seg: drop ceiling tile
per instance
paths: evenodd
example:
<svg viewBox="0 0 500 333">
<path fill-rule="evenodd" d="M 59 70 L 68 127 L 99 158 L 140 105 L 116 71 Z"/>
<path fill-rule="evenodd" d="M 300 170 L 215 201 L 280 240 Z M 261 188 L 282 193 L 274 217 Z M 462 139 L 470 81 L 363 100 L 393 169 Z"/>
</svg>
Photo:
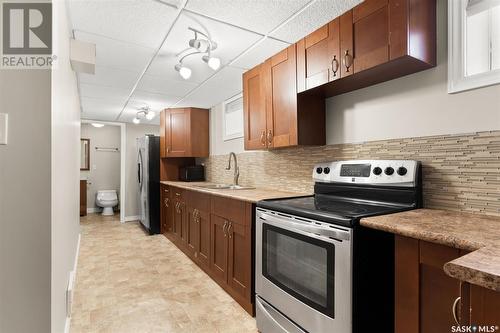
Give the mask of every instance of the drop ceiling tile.
<svg viewBox="0 0 500 333">
<path fill-rule="evenodd" d="M 286 43 L 270 38 L 265 38 L 246 53 L 231 64 L 231 66 L 248 69 L 252 68 L 257 65 L 263 62 L 270 57 L 289 46 L 290 44 Z"/>
<path fill-rule="evenodd" d="M 190 106 L 194 107 L 209 108 L 241 92 L 242 90 L 242 75 L 245 70 L 238 68 L 228 66 L 224 68 L 213 77 L 203 84 L 192 93 L 179 103 L 175 107 L 185 107 Z"/>
<path fill-rule="evenodd" d="M 106 121 L 116 121 L 116 117 L 118 113 L 115 114 L 111 113 L 104 113 L 100 111 L 89 111 L 87 112 L 83 112 L 81 115 L 81 119 L 89 120 Z"/>
<path fill-rule="evenodd" d="M 123 112 L 120 117 L 119 121 L 132 123 L 132 121 L 136 116 L 140 108 L 144 106 L 142 103 L 137 103 L 133 101 L 130 101 L 128 105 L 124 108 Z M 152 120 L 148 120 L 142 117 L 140 118 L 142 124 L 154 124 L 159 125 L 159 111 L 152 110 L 155 112 L 155 116 Z"/>
<path fill-rule="evenodd" d="M 187 4 L 186 8 L 195 12 L 209 16 L 262 34 L 266 34 L 276 27 L 299 10 L 311 0 L 255 0 L 251 1 L 247 0 L 189 0 Z M 332 2 L 332 0 L 326 0 Z"/>
<path fill-rule="evenodd" d="M 122 88 L 101 86 L 99 85 L 84 84 L 80 84 L 80 93 L 81 97 L 86 97 L 103 99 L 114 100 L 121 100 L 125 101 L 128 97 L 131 91 L 132 90 Z"/>
<path fill-rule="evenodd" d="M 196 87 L 197 83 L 192 82 L 188 80 L 183 80 L 180 78 L 176 80 L 167 79 L 161 76 L 155 76 L 145 74 L 141 80 L 137 89 L 145 92 L 161 94 L 177 96 L 183 96 Z"/>
<path fill-rule="evenodd" d="M 79 40 L 96 44 L 96 66 L 118 68 L 127 70 L 140 72 L 144 70 L 148 62 L 154 56 L 154 49 L 115 40 L 105 37 L 79 31 L 75 31 L 75 38 Z"/>
<path fill-rule="evenodd" d="M 130 92 L 140 75 L 140 72 L 128 71 L 121 69 L 112 68 L 108 67 L 96 66 L 96 70 L 94 75 L 82 73 L 79 73 L 78 76 L 80 83 L 86 84 L 103 86 L 121 88 L 128 89 L 129 93 Z"/>
<path fill-rule="evenodd" d="M 302 12 L 269 36 L 271 36 L 288 42 L 293 43 L 304 37 L 313 31 L 319 28 L 358 4 L 362 2 L 362 0 L 346 0 L 342 1 L 322 0 L 318 0 L 313 3 Z"/>
<path fill-rule="evenodd" d="M 116 120 L 116 118 L 121 111 L 124 105 L 125 100 L 117 99 L 108 99 L 85 97 L 81 97 L 82 114 L 82 118 L 89 119 L 110 121 L 111 120 Z"/>
<path fill-rule="evenodd" d="M 209 33 L 211 37 L 218 45 L 217 49 L 213 51 L 212 55 L 221 59 L 223 65 L 228 63 L 242 53 L 262 37 L 258 34 L 253 33 L 191 13 L 183 13 L 177 22 L 159 54 L 152 64 L 148 71 L 148 74 L 155 75 L 159 75 L 165 78 L 178 80 L 180 78 L 174 67 L 178 60 L 176 55 L 184 50 L 188 47 L 188 41 L 194 37 L 193 32 L 187 29 L 190 27 Z M 201 83 L 214 74 L 214 71 L 205 64 L 201 59 L 202 55 L 199 54 L 184 58 L 184 64 L 192 69 L 192 77 L 188 80 L 191 82 Z"/>
<path fill-rule="evenodd" d="M 155 111 L 159 111 L 169 107 L 173 105 L 177 102 L 183 97 L 177 96 L 167 95 L 152 93 L 136 90 L 133 95 L 131 99 L 130 103 L 136 103 L 142 106 L 148 105 L 151 109 Z"/>
<path fill-rule="evenodd" d="M 157 48 L 173 22 L 177 14 L 177 10 L 158 1 L 144 0 L 69 0 L 69 8 L 74 29 L 101 35 L 111 38 L 152 48 Z"/>
</svg>

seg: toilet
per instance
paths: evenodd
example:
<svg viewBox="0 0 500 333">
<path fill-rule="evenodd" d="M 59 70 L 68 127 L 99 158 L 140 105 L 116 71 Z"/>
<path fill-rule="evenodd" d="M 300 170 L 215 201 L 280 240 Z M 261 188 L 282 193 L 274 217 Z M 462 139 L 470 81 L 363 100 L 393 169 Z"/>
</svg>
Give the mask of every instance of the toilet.
<svg viewBox="0 0 500 333">
<path fill-rule="evenodd" d="M 110 216 L 114 215 L 113 207 L 117 206 L 119 202 L 116 190 L 102 190 L 97 192 L 96 199 L 96 205 L 103 208 L 102 215 L 106 216 Z"/>
</svg>

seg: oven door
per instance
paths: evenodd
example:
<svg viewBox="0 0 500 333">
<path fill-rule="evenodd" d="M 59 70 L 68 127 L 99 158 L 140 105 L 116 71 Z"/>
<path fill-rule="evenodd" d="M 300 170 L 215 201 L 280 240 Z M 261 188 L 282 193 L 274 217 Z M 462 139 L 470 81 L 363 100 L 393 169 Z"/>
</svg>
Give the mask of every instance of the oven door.
<svg viewBox="0 0 500 333">
<path fill-rule="evenodd" d="M 296 217 L 258 208 L 256 215 L 256 294 L 307 332 L 337 332 L 348 333 L 352 332 L 352 253 L 351 246 L 352 230 L 307 219 Z M 269 311 L 265 316 L 257 314 L 258 327 L 260 318 L 268 318 L 273 315 Z"/>
</svg>

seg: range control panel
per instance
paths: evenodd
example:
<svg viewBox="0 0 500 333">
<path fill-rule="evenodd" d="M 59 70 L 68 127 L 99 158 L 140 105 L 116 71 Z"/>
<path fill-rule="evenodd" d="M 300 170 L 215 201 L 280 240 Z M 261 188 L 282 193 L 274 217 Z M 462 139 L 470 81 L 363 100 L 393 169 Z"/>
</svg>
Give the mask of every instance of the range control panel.
<svg viewBox="0 0 500 333">
<path fill-rule="evenodd" d="M 394 186 L 415 186 L 417 181 L 419 162 L 412 160 L 352 160 L 350 161 L 341 161 L 318 163 L 313 170 L 313 180 L 316 182 L 322 182 L 329 183 L 333 182 L 366 184 Z"/>
</svg>

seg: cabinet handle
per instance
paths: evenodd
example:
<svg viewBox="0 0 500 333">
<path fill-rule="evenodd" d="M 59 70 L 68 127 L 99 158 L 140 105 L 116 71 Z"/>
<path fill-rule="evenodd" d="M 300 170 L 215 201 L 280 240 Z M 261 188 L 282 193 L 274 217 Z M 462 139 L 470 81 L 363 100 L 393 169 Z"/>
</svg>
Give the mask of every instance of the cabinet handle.
<svg viewBox="0 0 500 333">
<path fill-rule="evenodd" d="M 181 194 L 177 192 L 176 191 L 176 196 L 180 196 Z"/>
<path fill-rule="evenodd" d="M 227 237 L 227 233 L 226 228 L 228 224 L 228 221 L 225 221 L 223 227 L 224 238 L 225 237 Z"/>
<path fill-rule="evenodd" d="M 227 231 L 230 239 L 231 237 L 232 239 L 232 232 L 230 231 L 232 227 L 232 222 L 229 222 L 229 225 Z"/>
<path fill-rule="evenodd" d="M 261 134 L 261 136 L 260 140 L 262 145 L 264 146 L 266 145 L 265 130 L 263 130 Z"/>
<path fill-rule="evenodd" d="M 164 203 L 167 208 L 169 207 L 169 198 L 165 198 Z"/>
<path fill-rule="evenodd" d="M 168 146 L 166 150 L 167 152 L 168 154 L 170 152 L 170 148 Z"/>
<path fill-rule="evenodd" d="M 333 76 L 336 77 L 336 74 L 339 68 L 339 63 L 337 59 L 336 60 L 336 55 L 333 56 L 332 64 L 332 68 Z"/>
<path fill-rule="evenodd" d="M 454 302 L 452 306 L 452 311 L 453 317 L 457 325 L 460 325 L 457 313 L 457 309 L 459 302 L 461 299 L 461 297 L 457 297 Z"/>
<path fill-rule="evenodd" d="M 347 50 L 345 51 L 344 60 L 344 64 L 346 68 L 346 72 L 349 72 L 350 67 L 351 67 L 353 62 L 353 58 L 352 55 L 349 54 L 349 50 Z"/>
<path fill-rule="evenodd" d="M 271 145 L 272 143 L 273 137 L 272 130 L 268 130 L 267 137 L 268 145 Z"/>
</svg>

